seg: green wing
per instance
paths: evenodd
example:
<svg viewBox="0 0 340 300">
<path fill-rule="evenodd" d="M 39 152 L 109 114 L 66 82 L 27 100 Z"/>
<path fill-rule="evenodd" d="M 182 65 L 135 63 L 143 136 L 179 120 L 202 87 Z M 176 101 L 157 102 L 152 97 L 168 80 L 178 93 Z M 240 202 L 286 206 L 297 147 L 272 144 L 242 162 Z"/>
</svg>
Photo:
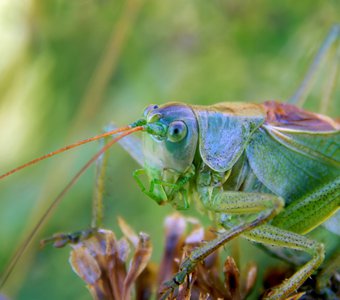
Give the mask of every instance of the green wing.
<svg viewBox="0 0 340 300">
<path fill-rule="evenodd" d="M 256 175 L 262 183 L 274 193 L 284 198 L 287 203 L 302 196 L 309 190 L 322 184 L 330 181 L 340 175 L 340 131 L 336 130 L 328 132 L 322 132 L 300 131 L 281 128 L 269 125 L 263 125 L 254 133 L 246 151 L 247 156 L 251 167 Z"/>
</svg>

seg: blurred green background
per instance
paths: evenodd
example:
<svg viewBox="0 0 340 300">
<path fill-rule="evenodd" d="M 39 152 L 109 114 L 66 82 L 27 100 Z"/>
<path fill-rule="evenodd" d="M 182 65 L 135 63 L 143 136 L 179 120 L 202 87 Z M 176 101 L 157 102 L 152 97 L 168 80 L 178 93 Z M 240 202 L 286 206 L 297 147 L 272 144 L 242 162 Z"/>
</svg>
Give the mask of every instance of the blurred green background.
<svg viewBox="0 0 340 300">
<path fill-rule="evenodd" d="M 339 21 L 340 1 L 221 1 L 109 0 L 26 0 L 1 0 L 0 5 L 0 167 L 2 173 L 26 161 L 77 140 L 98 134 L 111 121 L 123 126 L 139 118 L 147 104 L 180 101 L 196 104 L 210 104 L 222 101 L 244 101 L 259 102 L 270 99 L 286 100 L 293 94 L 332 24 Z M 91 299 L 83 284 L 70 269 L 68 262 L 69 249 L 57 250 L 50 247 L 39 249 L 39 240 L 56 232 L 72 231 L 89 227 L 91 217 L 91 207 L 95 169 L 91 168 L 71 190 L 20 260 L 3 291 L 12 299 Z M 95 142 L 46 161 L 3 180 L 0 189 L 0 270 L 3 270 L 11 255 L 51 202 L 71 178 L 99 147 Z M 105 226 L 117 230 L 116 215 L 122 216 L 138 231 L 148 232 L 154 241 L 154 261 L 158 261 L 162 250 L 162 224 L 164 217 L 173 210 L 169 207 L 159 207 L 140 192 L 131 175 L 138 165 L 117 145 L 112 151 L 110 183 L 112 188 L 106 193 Z M 325 81 L 319 80 L 306 106 L 312 110 L 319 111 L 318 101 L 321 97 Z M 249 250 L 248 260 L 267 260 L 275 265 L 280 263 L 248 243 L 244 243 Z M 339 88 L 335 88 L 329 113 L 333 117 L 340 115 Z M 208 223 L 207 216 L 200 216 L 203 222 Z M 327 61 L 323 73 L 327 76 Z"/>
</svg>

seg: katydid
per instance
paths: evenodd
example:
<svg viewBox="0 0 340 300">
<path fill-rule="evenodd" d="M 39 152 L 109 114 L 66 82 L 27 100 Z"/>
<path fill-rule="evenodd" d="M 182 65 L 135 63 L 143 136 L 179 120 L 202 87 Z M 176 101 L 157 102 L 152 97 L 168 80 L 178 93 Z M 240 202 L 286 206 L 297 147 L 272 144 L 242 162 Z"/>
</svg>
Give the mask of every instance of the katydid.
<svg viewBox="0 0 340 300">
<path fill-rule="evenodd" d="M 192 271 L 197 263 L 201 261 L 209 254 L 235 236 L 240 235 L 255 242 L 305 251 L 311 255 L 312 259 L 304 265 L 291 277 L 271 292 L 269 299 L 282 299 L 295 291 L 316 269 L 323 262 L 324 252 L 323 245 L 303 236 L 335 213 L 340 207 L 340 137 L 339 124 L 330 119 L 303 111 L 291 105 L 267 102 L 261 105 L 229 103 L 221 103 L 210 107 L 190 106 L 183 104 L 170 104 L 152 109 L 147 111 L 147 124 L 157 124 L 159 131 L 151 135 L 145 132 L 143 142 L 145 162 L 143 171 L 136 171 L 135 176 L 144 192 L 159 203 L 169 202 L 177 208 L 186 208 L 194 200 L 199 201 L 207 212 L 214 212 L 217 222 L 226 229 L 217 239 L 192 252 L 185 262 L 180 266 L 180 270 L 168 284 L 168 289 L 173 289 L 184 281 L 186 275 Z M 138 177 L 141 173 L 146 173 L 150 181 L 150 190 L 144 187 Z"/>
<path fill-rule="evenodd" d="M 106 149 L 121 138 L 135 131 L 143 131 L 143 140 L 130 136 L 118 142 L 142 165 L 143 169 L 135 171 L 133 175 L 142 191 L 159 204 L 169 203 L 177 209 L 186 209 L 194 202 L 199 204 L 201 210 L 212 215 L 214 220 L 226 230 L 214 240 L 191 252 L 171 281 L 165 283 L 164 298 L 185 281 L 185 277 L 194 270 L 196 265 L 217 249 L 233 238 L 240 235 L 247 239 L 261 244 L 298 250 L 305 252 L 311 256 L 310 260 L 301 266 L 293 275 L 267 294 L 267 299 L 284 299 L 300 287 L 304 282 L 323 262 L 325 250 L 323 244 L 304 236 L 335 214 L 340 206 L 340 123 L 326 116 L 308 112 L 292 104 L 268 101 L 261 104 L 229 103 L 220 103 L 209 106 L 190 105 L 182 103 L 172 103 L 159 106 L 151 105 L 145 110 L 143 118 L 125 128 L 109 131 L 103 135 L 122 133 L 98 152 L 76 176 L 55 201 L 54 206 L 88 166 L 104 153 Z M 304 82 L 302 86 L 290 103 L 302 103 L 309 85 Z M 339 36 L 340 26 L 333 29 L 330 36 L 332 40 Z M 23 165 L 25 167 L 52 155 L 47 155 Z M 145 175 L 150 187 L 145 187 L 140 177 Z M 340 227 L 339 221 L 332 228 L 339 235 Z M 74 147 L 72 145 L 52 153 L 53 155 Z M 22 168 L 22 166 L 1 176 L 3 178 Z M 307 82 L 315 71 L 313 66 L 307 78 Z M 34 233 L 49 213 L 47 213 L 34 231 Z M 98 225 L 96 220 L 92 226 Z"/>
</svg>

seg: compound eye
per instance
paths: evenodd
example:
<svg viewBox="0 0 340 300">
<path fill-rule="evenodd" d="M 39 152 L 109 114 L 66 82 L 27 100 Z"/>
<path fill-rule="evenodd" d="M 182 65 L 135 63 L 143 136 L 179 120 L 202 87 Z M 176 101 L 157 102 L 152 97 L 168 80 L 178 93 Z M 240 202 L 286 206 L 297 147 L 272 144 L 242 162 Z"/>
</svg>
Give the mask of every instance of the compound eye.
<svg viewBox="0 0 340 300">
<path fill-rule="evenodd" d="M 187 133 L 187 125 L 182 121 L 175 121 L 171 123 L 170 124 L 168 130 L 168 140 L 172 142 L 178 142 L 182 140 L 186 137 Z"/>
</svg>

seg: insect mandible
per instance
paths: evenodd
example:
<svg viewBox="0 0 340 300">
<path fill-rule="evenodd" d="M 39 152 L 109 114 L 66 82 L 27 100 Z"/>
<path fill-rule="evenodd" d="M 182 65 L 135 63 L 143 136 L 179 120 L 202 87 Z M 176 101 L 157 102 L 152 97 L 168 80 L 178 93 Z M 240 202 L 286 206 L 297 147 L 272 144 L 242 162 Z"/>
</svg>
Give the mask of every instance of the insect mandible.
<svg viewBox="0 0 340 300">
<path fill-rule="evenodd" d="M 56 200 L 56 204 L 88 166 L 98 159 L 103 153 L 117 141 L 142 165 L 143 169 L 135 171 L 133 175 L 142 191 L 159 204 L 169 203 L 177 209 L 186 209 L 194 202 L 199 202 L 202 210 L 213 214 L 216 222 L 226 230 L 215 239 L 193 251 L 181 265 L 177 274 L 166 285 L 165 295 L 176 289 L 203 259 L 233 238 L 240 235 L 254 242 L 303 251 L 310 255 L 311 259 L 299 268 L 293 275 L 267 294 L 267 299 L 283 299 L 299 288 L 304 282 L 323 262 L 325 250 L 323 244 L 304 235 L 335 214 L 340 206 L 340 123 L 328 117 L 306 111 L 293 105 L 301 100 L 309 87 L 305 82 L 291 100 L 291 104 L 268 101 L 262 104 L 220 103 L 209 106 L 190 105 L 182 103 L 171 103 L 159 106 L 151 105 L 144 112 L 143 118 L 124 128 L 110 130 L 104 134 L 66 147 L 34 160 L 3 175 L 0 178 L 4 178 L 17 171 L 41 160 L 82 144 L 107 136 L 120 133 L 117 137 L 105 145 L 84 167 L 69 184 Z M 340 34 L 340 27 L 335 25 L 326 41 L 335 40 Z M 134 137 L 126 136 L 137 131 L 143 131 L 142 142 Z M 145 175 L 150 187 L 145 187 L 140 177 Z M 306 76 L 306 81 L 310 80 L 309 75 L 316 71 L 312 67 L 310 73 Z"/>
</svg>

